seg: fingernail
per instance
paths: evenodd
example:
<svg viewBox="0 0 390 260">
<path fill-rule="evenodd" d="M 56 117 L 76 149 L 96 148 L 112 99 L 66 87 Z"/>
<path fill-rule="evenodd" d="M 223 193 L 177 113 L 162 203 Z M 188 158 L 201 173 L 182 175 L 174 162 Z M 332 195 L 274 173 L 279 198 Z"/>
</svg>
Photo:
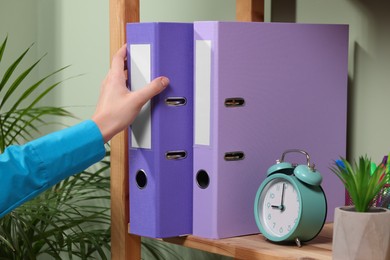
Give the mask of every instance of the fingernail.
<svg viewBox="0 0 390 260">
<path fill-rule="evenodd" d="M 169 84 L 169 79 L 166 77 L 161 77 L 161 82 L 164 88 L 165 87 Z"/>
</svg>

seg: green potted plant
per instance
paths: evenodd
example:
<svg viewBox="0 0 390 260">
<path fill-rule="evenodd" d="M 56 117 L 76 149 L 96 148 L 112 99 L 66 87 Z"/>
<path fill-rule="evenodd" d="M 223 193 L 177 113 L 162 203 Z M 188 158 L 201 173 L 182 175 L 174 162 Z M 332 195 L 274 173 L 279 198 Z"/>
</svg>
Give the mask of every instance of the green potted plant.
<svg viewBox="0 0 390 260">
<path fill-rule="evenodd" d="M 352 200 L 354 206 L 337 207 L 335 211 L 333 237 L 333 260 L 341 259 L 345 260 L 352 259 L 390 259 L 390 209 L 379 207 L 373 207 L 374 198 L 378 195 L 385 185 L 390 181 L 389 164 L 389 160 L 384 160 L 377 166 L 366 156 L 361 156 L 358 161 L 355 161 L 351 164 L 344 158 L 337 160 L 331 170 L 340 178 Z"/>
<path fill-rule="evenodd" d="M 108 259 L 110 254 L 110 182 L 108 173 L 109 165 L 109 151 L 107 157 L 99 164 L 73 177 L 66 179 L 32 200 L 26 203 L 0 219 L 0 259 L 36 259 L 40 257 L 50 257 L 50 259 L 58 259 L 78 257 L 82 259 Z M 8 36 L 0 45 L 0 154 L 9 145 L 22 143 L 31 140 L 35 134 L 39 134 L 42 126 L 55 122 L 57 117 L 72 117 L 73 115 L 61 107 L 49 106 L 41 106 L 39 102 L 62 82 L 48 83 L 51 77 L 67 67 L 61 68 L 34 82 L 28 76 L 36 69 L 42 58 L 24 68 L 25 58 L 31 48 L 27 48 L 23 53 L 7 66 L 3 59 L 7 45 Z"/>
</svg>

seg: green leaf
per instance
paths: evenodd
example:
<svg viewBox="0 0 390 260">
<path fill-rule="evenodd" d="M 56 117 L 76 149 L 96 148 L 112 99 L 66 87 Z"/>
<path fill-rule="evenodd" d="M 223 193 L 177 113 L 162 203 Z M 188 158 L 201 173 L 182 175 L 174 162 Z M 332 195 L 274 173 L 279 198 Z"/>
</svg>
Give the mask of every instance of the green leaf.
<svg viewBox="0 0 390 260">
<path fill-rule="evenodd" d="M 0 236 L 0 246 L 3 242 L 5 245 L 5 246 L 9 247 L 12 251 L 16 251 L 15 250 L 12 245 L 6 238 L 1 235 Z"/>
<path fill-rule="evenodd" d="M 19 63 L 23 60 L 24 57 L 28 52 L 32 46 L 31 44 L 30 47 L 27 48 L 10 66 L 6 71 L 4 75 L 3 76 L 2 80 L 0 82 L 0 92 L 1 92 L 5 85 L 8 81 L 17 67 L 18 67 Z M 4 53 L 4 50 L 3 51 Z"/>
<path fill-rule="evenodd" d="M 11 108 L 10 111 L 13 111 L 18 108 L 22 101 L 26 100 L 27 98 L 31 96 L 32 93 L 36 93 L 34 92 L 48 79 L 54 75 L 69 67 L 70 66 L 66 66 L 64 67 L 59 69 L 53 72 L 39 80 L 35 83 L 29 87 L 24 91 L 20 97 Z M 50 92 L 51 92 L 53 88 L 57 86 L 64 81 L 60 81 L 58 82 L 57 82 L 53 85 L 48 88 L 47 88 L 46 92 Z M 35 101 L 27 107 L 31 107 L 39 101 L 42 97 L 37 101 Z M 46 95 L 48 93 L 44 94 Z"/>
<path fill-rule="evenodd" d="M 352 166 L 346 159 L 342 158 L 341 159 L 343 166 L 335 162 L 331 169 L 339 178 L 342 181 L 352 200 L 356 211 L 361 212 L 367 212 L 373 201 L 373 200 L 388 181 L 389 179 L 386 173 L 386 168 L 383 164 L 373 168 L 371 160 L 366 156 L 361 156 L 358 161 L 354 161 Z M 374 172 L 371 171 L 375 168 Z"/>
<path fill-rule="evenodd" d="M 8 38 L 8 35 L 4 40 L 2 44 L 0 46 L 0 63 L 1 65 L 1 61 L 4 53 Z"/>
<path fill-rule="evenodd" d="M 9 98 L 15 91 L 22 82 L 30 73 L 41 60 L 42 58 L 37 61 L 31 66 L 17 77 L 16 79 L 11 85 L 8 89 L 3 98 L 0 104 L 0 109 L 2 108 Z"/>
</svg>

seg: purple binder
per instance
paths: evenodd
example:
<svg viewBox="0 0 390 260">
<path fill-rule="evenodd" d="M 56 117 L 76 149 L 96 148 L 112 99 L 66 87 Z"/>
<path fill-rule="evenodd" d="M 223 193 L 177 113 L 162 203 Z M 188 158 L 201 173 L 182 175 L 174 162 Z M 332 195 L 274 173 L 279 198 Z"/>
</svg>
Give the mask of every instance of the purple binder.
<svg viewBox="0 0 390 260">
<path fill-rule="evenodd" d="M 194 198 L 193 235 L 211 238 L 219 238 L 237 236 L 259 232 L 254 219 L 254 200 L 257 189 L 266 176 L 266 171 L 285 150 L 295 148 L 307 151 L 319 172 L 323 174 L 323 186 L 328 200 L 328 220 L 333 219 L 333 208 L 344 204 L 344 186 L 329 169 L 334 159 L 346 153 L 348 38 L 348 25 L 325 25 L 274 23 L 206 22 L 194 22 L 195 81 L 194 88 Z M 306 158 L 302 158 L 290 156 L 287 161 L 302 164 L 306 163 Z"/>
<path fill-rule="evenodd" d="M 128 65 L 130 88 L 135 90 L 143 86 L 157 76 L 167 76 L 170 80 L 170 84 L 165 91 L 151 100 L 143 109 L 130 128 L 129 139 L 129 172 L 130 206 L 130 233 L 157 238 L 169 237 L 192 233 L 192 178 L 193 156 L 192 148 L 193 142 L 193 24 L 185 23 L 128 23 L 127 27 Z"/>
</svg>

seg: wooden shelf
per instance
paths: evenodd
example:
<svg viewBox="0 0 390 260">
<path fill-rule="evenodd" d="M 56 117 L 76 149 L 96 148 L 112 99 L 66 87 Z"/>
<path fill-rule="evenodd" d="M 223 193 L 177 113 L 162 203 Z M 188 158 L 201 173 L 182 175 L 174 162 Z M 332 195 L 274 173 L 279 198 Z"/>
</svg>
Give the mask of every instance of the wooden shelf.
<svg viewBox="0 0 390 260">
<path fill-rule="evenodd" d="M 270 260 L 287 259 L 311 259 L 328 260 L 332 259 L 332 240 L 333 224 L 326 224 L 319 235 L 313 240 L 303 244 L 302 247 L 298 247 L 294 244 L 284 245 L 275 244 L 268 241 L 260 234 L 222 239 L 215 240 L 200 238 L 195 236 L 175 237 L 176 238 L 163 239 L 163 241 L 192 248 L 232 257 L 236 259 L 249 259 L 253 260 L 258 259 Z"/>
</svg>

